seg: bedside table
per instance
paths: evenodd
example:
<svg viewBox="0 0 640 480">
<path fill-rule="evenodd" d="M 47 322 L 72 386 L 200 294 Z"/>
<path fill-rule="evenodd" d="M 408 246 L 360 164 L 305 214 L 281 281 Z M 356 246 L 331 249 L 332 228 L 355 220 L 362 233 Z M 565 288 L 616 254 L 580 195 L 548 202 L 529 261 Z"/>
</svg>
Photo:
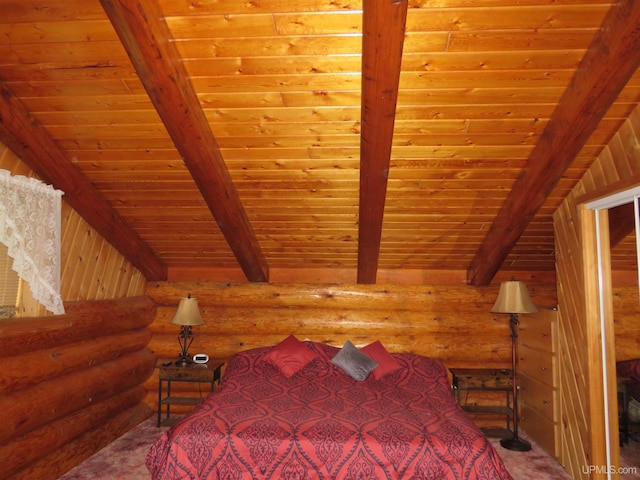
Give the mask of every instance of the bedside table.
<svg viewBox="0 0 640 480">
<path fill-rule="evenodd" d="M 172 395 L 172 383 L 177 382 L 200 383 L 205 383 L 209 384 L 209 392 L 213 391 L 217 383 L 219 383 L 221 376 L 221 368 L 224 362 L 212 359 L 204 364 L 190 364 L 186 366 L 177 366 L 173 360 L 168 364 L 163 363 L 159 365 L 158 408 L 157 427 L 172 425 L 177 420 L 177 416 L 171 417 L 171 405 L 197 405 L 203 401 L 205 397 L 183 396 L 178 396 Z M 166 406 L 165 416 L 163 420 L 162 416 L 163 406 Z M 163 398 L 165 381 L 166 383 L 166 395 Z"/>
<path fill-rule="evenodd" d="M 513 404 L 512 373 L 510 369 L 466 368 L 452 368 L 450 371 L 452 375 L 452 386 L 458 403 L 464 411 L 473 414 L 498 415 L 504 415 L 506 424 L 506 428 L 510 433 L 513 414 Z M 504 403 L 501 405 L 480 405 L 474 404 L 468 405 L 462 398 L 462 391 L 504 392 Z"/>
</svg>

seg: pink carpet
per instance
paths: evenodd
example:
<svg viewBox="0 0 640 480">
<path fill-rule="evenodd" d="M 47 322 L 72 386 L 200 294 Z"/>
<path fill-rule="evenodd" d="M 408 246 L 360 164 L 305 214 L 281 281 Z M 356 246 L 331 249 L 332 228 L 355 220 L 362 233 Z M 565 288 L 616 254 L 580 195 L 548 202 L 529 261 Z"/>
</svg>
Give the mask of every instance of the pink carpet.
<svg viewBox="0 0 640 480">
<path fill-rule="evenodd" d="M 149 447 L 161 434 L 166 429 L 155 427 L 155 418 L 150 418 L 93 456 L 64 475 L 60 480 L 150 480 L 150 475 L 145 466 L 144 461 Z M 513 452 L 506 450 L 499 445 L 499 439 L 491 439 L 492 443 L 503 460 L 507 468 L 515 480 L 572 480 L 557 461 L 532 442 L 532 450 L 528 452 Z M 521 438 L 529 440 L 526 435 L 522 433 Z"/>
</svg>

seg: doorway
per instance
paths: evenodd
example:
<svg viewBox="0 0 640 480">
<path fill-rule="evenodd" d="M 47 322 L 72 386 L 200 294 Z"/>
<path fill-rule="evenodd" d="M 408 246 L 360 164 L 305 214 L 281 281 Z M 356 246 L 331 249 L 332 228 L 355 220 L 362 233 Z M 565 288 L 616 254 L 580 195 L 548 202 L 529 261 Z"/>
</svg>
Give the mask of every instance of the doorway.
<svg viewBox="0 0 640 480">
<path fill-rule="evenodd" d="M 618 225 L 611 225 L 610 221 L 615 218 L 614 211 L 629 211 L 632 219 L 625 219 L 630 225 L 632 234 L 625 233 L 625 243 L 634 245 L 636 293 L 640 287 L 640 272 L 638 268 L 638 258 L 640 258 L 640 229 L 638 225 L 640 187 L 635 187 L 588 203 L 582 211 L 582 231 L 585 248 L 583 252 L 587 277 L 593 272 L 595 278 L 585 278 L 585 296 L 587 307 L 590 338 L 598 342 L 590 342 L 591 354 L 592 383 L 591 408 L 592 419 L 601 418 L 601 422 L 595 422 L 593 440 L 594 456 L 602 459 L 604 465 L 612 467 L 606 469 L 604 478 L 611 479 L 624 478 L 621 474 L 627 473 L 629 464 L 621 462 L 621 450 L 624 455 L 625 445 L 620 436 L 620 426 L 623 419 L 619 415 L 621 385 L 617 382 L 616 369 L 615 314 L 613 298 L 612 257 L 620 239 L 611 240 Z M 604 440 L 604 445 L 598 445 L 598 438 Z M 639 465 L 635 471 L 640 471 Z"/>
</svg>

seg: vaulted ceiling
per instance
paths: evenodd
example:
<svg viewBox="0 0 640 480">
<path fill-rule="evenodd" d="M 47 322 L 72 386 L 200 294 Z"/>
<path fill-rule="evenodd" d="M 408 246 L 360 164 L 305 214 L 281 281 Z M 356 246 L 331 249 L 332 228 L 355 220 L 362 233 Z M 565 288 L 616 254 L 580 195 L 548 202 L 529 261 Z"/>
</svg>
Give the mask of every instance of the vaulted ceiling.
<svg viewBox="0 0 640 480">
<path fill-rule="evenodd" d="M 375 283 L 379 271 L 464 271 L 469 284 L 489 284 L 498 271 L 554 271 L 553 213 L 640 101 L 640 2 L 583 0 L 369 0 L 349 2 L 322 0 L 200 0 L 0 0 L 0 140 L 18 155 L 44 180 L 65 192 L 65 200 L 151 280 L 165 279 L 171 271 L 238 270 L 250 281 L 269 281 L 271 269 L 349 271 L 359 283 Z M 632 215 L 614 223 L 622 239 L 632 228 Z"/>
</svg>

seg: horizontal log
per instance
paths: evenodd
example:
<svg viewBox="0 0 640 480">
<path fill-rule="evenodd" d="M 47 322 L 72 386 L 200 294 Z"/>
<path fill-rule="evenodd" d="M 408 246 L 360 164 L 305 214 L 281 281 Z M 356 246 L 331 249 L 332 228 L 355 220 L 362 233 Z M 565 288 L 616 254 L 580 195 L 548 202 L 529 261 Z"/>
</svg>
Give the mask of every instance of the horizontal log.
<svg viewBox="0 0 640 480">
<path fill-rule="evenodd" d="M 180 299 L 188 294 L 198 299 L 201 307 L 283 307 L 309 307 L 346 309 L 366 306 L 370 309 L 397 310 L 429 310 L 436 304 L 449 305 L 476 303 L 480 305 L 493 305 L 498 293 L 498 286 L 487 287 L 419 285 L 372 285 L 338 284 L 337 285 L 252 283 L 237 284 L 221 283 L 184 283 L 150 282 L 147 287 L 146 293 L 159 305 L 177 305 Z"/>
<path fill-rule="evenodd" d="M 11 480 L 55 480 L 74 467 L 148 418 L 150 413 L 149 407 L 144 404 L 139 404 L 111 418 L 94 430 L 78 437 L 72 441 L 67 443 L 63 447 L 52 452 L 14 475 Z"/>
<path fill-rule="evenodd" d="M 0 431 L 0 444 L 14 437 L 25 434 L 41 426 L 78 411 L 122 391 L 143 383 L 151 375 L 156 359 L 148 349 L 128 354 L 115 360 L 53 379 L 0 397 L 0 410 L 4 416 L 3 427 Z"/>
<path fill-rule="evenodd" d="M 11 392 L 34 385 L 52 378 L 118 358 L 124 354 L 145 349 L 151 337 L 149 329 L 145 328 L 124 333 L 86 340 L 80 343 L 67 344 L 62 346 L 30 352 L 25 352 L 21 355 L 10 357 L 3 360 L 3 374 L 0 378 L 0 394 Z"/>
<path fill-rule="evenodd" d="M 145 390 L 143 386 L 137 386 L 88 407 L 71 415 L 64 417 L 0 446 L 0 478 L 9 478 L 16 472 L 34 463 L 51 452 L 61 449 L 68 442 L 94 429 L 96 425 L 104 424 L 121 412 L 140 405 L 145 396 Z"/>
<path fill-rule="evenodd" d="M 65 303 L 66 315 L 61 316 L 37 318 L 19 318 L 0 322 L 0 357 L 13 356 L 58 345 L 62 345 L 102 336 L 122 333 L 123 331 L 140 329 L 149 325 L 155 317 L 156 305 L 149 297 L 143 296 L 109 300 L 73 302 Z"/>
<path fill-rule="evenodd" d="M 368 319 L 384 319 L 389 316 L 394 316 L 393 321 L 401 321 L 406 318 L 422 321 L 429 320 L 450 320 L 456 322 L 465 321 L 465 317 L 496 316 L 489 311 L 494 303 L 480 304 L 459 304 L 454 303 L 455 309 L 450 304 L 442 303 L 426 309 L 397 310 L 391 306 L 386 309 L 379 308 L 375 309 L 368 308 L 368 303 L 365 300 L 359 308 L 327 309 L 321 306 L 307 307 L 294 306 L 284 307 L 267 306 L 263 307 L 225 306 L 200 306 L 200 311 L 204 321 L 203 328 L 210 324 L 223 324 L 227 321 L 248 317 L 261 319 L 260 312 L 269 312 L 277 318 L 267 320 L 276 321 L 281 315 L 289 318 L 296 317 L 301 320 L 312 320 L 325 318 L 334 320 L 348 320 L 355 318 L 364 321 Z M 160 306 L 154 322 L 169 324 L 176 312 L 178 306 Z"/>
<path fill-rule="evenodd" d="M 262 308 L 225 308 L 218 310 L 213 318 L 208 311 L 202 309 L 201 313 L 204 324 L 192 328 L 195 336 L 206 335 L 235 334 L 239 332 L 250 332 L 254 335 L 261 334 L 287 334 L 294 331 L 303 331 L 309 335 L 319 335 L 325 332 L 346 333 L 366 330 L 372 335 L 395 332 L 406 334 L 428 334 L 434 332 L 475 332 L 480 324 L 487 335 L 500 335 L 508 329 L 508 316 L 491 314 L 488 309 L 478 309 L 467 312 L 457 312 L 453 313 L 416 311 L 372 310 L 367 309 L 338 311 L 333 309 L 309 308 L 292 308 L 284 309 Z M 178 335 L 179 327 L 170 323 L 176 310 L 171 307 L 159 307 L 157 317 L 149 327 L 154 334 Z"/>
</svg>

